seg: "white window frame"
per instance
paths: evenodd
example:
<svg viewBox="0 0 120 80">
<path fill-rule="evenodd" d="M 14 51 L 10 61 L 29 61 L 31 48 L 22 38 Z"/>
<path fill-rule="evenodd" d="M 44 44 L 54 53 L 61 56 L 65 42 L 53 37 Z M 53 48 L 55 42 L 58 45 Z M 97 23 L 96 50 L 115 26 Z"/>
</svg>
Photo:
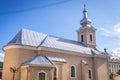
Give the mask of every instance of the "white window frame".
<svg viewBox="0 0 120 80">
<path fill-rule="evenodd" d="M 43 71 L 45 70 L 40 70 L 38 73 L 38 80 L 39 78 L 39 74 L 41 73 L 45 73 L 45 80 L 47 80 L 47 72 Z"/>
<path fill-rule="evenodd" d="M 70 78 L 77 78 L 76 67 L 76 66 L 72 64 L 70 67 Z M 71 67 L 73 66 L 75 70 L 75 77 L 71 77 Z"/>
</svg>

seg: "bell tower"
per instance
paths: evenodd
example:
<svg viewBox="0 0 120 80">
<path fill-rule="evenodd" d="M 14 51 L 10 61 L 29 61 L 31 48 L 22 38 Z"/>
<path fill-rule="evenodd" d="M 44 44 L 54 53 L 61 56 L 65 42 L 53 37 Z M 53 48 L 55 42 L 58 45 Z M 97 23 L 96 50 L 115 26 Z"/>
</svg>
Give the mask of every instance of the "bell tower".
<svg viewBox="0 0 120 80">
<path fill-rule="evenodd" d="M 90 24 L 92 23 L 91 19 L 89 19 L 87 14 L 86 5 L 84 5 L 83 16 L 83 18 L 80 22 L 81 27 L 77 30 L 77 35 L 78 41 L 83 43 L 87 45 L 88 47 L 96 49 L 96 29 Z"/>
</svg>

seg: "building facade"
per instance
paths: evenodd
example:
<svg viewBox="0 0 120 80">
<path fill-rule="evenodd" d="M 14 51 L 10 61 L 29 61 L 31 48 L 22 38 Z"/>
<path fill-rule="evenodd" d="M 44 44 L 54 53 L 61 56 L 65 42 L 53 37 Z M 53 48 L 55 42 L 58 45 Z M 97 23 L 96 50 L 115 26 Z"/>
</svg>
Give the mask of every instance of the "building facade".
<svg viewBox="0 0 120 80">
<path fill-rule="evenodd" d="M 3 47 L 5 54 L 3 69 L 3 73 L 2 80 L 9 80 L 13 79 L 13 73 L 10 69 L 16 70 L 15 74 L 14 76 L 15 80 L 109 80 L 108 75 L 108 58 L 105 54 L 104 52 L 100 52 L 100 51 L 96 49 L 96 33 L 95 35 L 96 30 L 91 24 L 92 21 L 88 18 L 87 13 L 85 6 L 84 7 L 83 14 L 83 18 L 80 22 L 81 27 L 77 30 L 78 40 L 79 41 L 75 41 L 61 38 L 37 32 L 25 29 L 20 30 L 17 34 L 8 44 Z"/>
<path fill-rule="evenodd" d="M 109 61 L 109 68 L 110 74 L 115 74 L 119 71 L 117 70 L 120 70 L 120 58 L 116 57 L 110 56 Z"/>
</svg>

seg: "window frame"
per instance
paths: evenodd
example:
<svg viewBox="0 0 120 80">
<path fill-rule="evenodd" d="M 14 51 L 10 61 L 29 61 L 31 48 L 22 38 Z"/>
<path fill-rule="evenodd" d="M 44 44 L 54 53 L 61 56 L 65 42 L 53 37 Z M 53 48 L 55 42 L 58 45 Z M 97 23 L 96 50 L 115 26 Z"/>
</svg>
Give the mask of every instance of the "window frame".
<svg viewBox="0 0 120 80">
<path fill-rule="evenodd" d="M 89 38 L 90 42 L 93 42 L 94 41 L 93 37 L 93 33 L 90 33 Z"/>
<path fill-rule="evenodd" d="M 47 72 L 43 71 L 45 70 L 40 70 L 38 73 L 38 78 L 39 80 L 39 75 L 40 73 L 44 73 L 45 75 L 45 80 L 47 80 Z"/>
<path fill-rule="evenodd" d="M 93 73 L 91 68 L 88 68 L 88 76 L 90 80 L 93 80 Z M 91 79 L 89 76 L 89 70 L 91 73 Z"/>
<path fill-rule="evenodd" d="M 70 67 L 70 77 L 73 78 L 77 78 L 76 70 L 76 66 L 75 65 L 71 65 Z M 74 77 L 71 76 L 72 72 L 71 71 L 72 71 L 71 68 L 74 67 Z"/>
<path fill-rule="evenodd" d="M 84 35 L 82 33 L 80 36 L 80 41 L 83 42 L 84 42 Z"/>
</svg>

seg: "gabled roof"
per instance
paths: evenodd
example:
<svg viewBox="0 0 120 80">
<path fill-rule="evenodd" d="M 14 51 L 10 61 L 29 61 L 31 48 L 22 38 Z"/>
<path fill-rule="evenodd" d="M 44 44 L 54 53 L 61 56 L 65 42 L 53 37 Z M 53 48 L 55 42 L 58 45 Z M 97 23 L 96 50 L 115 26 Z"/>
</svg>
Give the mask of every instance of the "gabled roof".
<svg viewBox="0 0 120 80">
<path fill-rule="evenodd" d="M 33 65 L 38 66 L 45 66 L 54 67 L 54 65 L 52 61 L 48 58 L 46 56 L 40 55 L 35 57 L 34 57 L 31 59 L 21 64 L 24 65 L 30 65 L 35 66 Z"/>
<path fill-rule="evenodd" d="M 29 30 L 25 29 L 21 29 L 17 34 L 8 44 L 21 44 L 31 46 L 35 46 L 35 47 L 39 45 L 40 45 L 47 35 L 42 33 Z"/>
<path fill-rule="evenodd" d="M 33 31 L 25 29 L 21 29 L 23 30 L 20 30 L 16 36 L 8 43 L 8 45 L 11 44 L 17 44 L 31 46 L 36 47 L 40 47 L 42 46 L 52 48 L 63 50 L 78 52 L 80 53 L 93 55 L 96 54 L 103 55 L 100 51 L 93 49 L 92 49 L 88 47 L 83 43 L 76 41 L 66 39 L 53 36 L 45 34 L 38 32 Z"/>
</svg>

